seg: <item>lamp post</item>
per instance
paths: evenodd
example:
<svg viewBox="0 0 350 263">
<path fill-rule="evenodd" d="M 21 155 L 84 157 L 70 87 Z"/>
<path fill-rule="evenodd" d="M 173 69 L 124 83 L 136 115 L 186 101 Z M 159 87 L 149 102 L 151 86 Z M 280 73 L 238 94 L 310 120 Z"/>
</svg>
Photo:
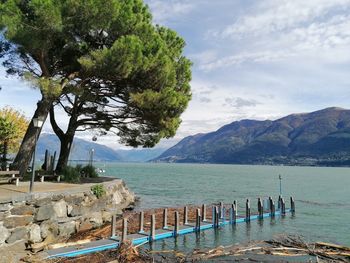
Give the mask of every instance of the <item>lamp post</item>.
<svg viewBox="0 0 350 263">
<path fill-rule="evenodd" d="M 32 164 L 32 175 L 31 179 L 29 192 L 32 193 L 33 188 L 34 184 L 35 174 L 35 166 L 36 148 L 37 142 L 39 135 L 38 133 L 37 135 L 37 130 L 35 136 L 35 141 Z M 39 129 L 41 128 L 43 124 L 43 120 L 42 120 L 38 118 L 33 118 L 33 124 L 34 128 Z"/>
<path fill-rule="evenodd" d="M 282 196 L 282 177 L 283 176 L 279 175 L 280 189 L 280 196 Z"/>
<path fill-rule="evenodd" d="M 91 148 L 89 152 L 89 156 L 88 165 L 91 166 L 93 165 L 93 158 L 94 152 L 94 148 Z"/>
</svg>

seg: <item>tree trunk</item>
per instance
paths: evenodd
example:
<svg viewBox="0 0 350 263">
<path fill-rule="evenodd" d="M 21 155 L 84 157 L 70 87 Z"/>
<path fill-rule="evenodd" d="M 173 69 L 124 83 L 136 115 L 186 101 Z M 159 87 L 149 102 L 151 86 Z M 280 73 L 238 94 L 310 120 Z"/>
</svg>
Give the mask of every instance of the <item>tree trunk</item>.
<svg viewBox="0 0 350 263">
<path fill-rule="evenodd" d="M 66 133 L 63 137 L 59 137 L 61 143 L 60 146 L 60 152 L 56 168 L 56 172 L 59 173 L 67 166 L 72 145 L 75 133 L 75 132 L 71 133 Z"/>
<path fill-rule="evenodd" d="M 58 125 L 55 119 L 55 117 L 54 106 L 52 106 L 50 110 L 50 120 L 53 130 L 60 140 L 60 151 L 56 169 L 55 169 L 57 173 L 61 173 L 63 169 L 67 166 L 71 149 L 76 130 L 77 124 L 78 115 L 76 113 L 76 109 L 74 110 L 73 111 L 70 117 L 66 133 L 64 133 L 60 127 Z"/>
<path fill-rule="evenodd" d="M 1 159 L 1 168 L 2 170 L 6 170 L 7 166 L 7 158 L 8 146 L 8 142 L 5 140 L 3 144 L 2 154 Z"/>
<path fill-rule="evenodd" d="M 37 103 L 37 108 L 28 127 L 25 135 L 22 142 L 13 164 L 12 167 L 19 170 L 22 177 L 25 174 L 32 157 L 35 147 L 36 147 L 35 142 L 36 138 L 40 133 L 42 128 L 35 128 L 33 122 L 33 118 L 38 118 L 44 122 L 46 119 L 52 104 L 52 100 L 43 98 Z"/>
</svg>

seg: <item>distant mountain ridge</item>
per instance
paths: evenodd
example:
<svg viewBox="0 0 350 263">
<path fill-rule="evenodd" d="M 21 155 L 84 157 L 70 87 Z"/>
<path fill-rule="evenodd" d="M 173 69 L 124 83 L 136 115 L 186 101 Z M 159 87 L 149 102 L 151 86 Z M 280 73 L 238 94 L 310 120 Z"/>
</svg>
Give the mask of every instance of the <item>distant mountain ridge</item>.
<svg viewBox="0 0 350 263">
<path fill-rule="evenodd" d="M 153 160 L 157 162 L 179 162 L 210 163 L 247 164 L 277 164 L 300 165 L 350 165 L 350 110 L 333 107 L 309 113 L 299 114 L 292 114 L 274 121 L 268 120 L 263 121 L 251 120 L 246 120 L 236 121 L 222 127 L 216 131 L 204 134 L 199 134 L 186 137 L 178 143 Z"/>
<path fill-rule="evenodd" d="M 166 149 L 141 149 L 119 150 L 115 150 L 104 145 L 99 144 L 94 142 L 90 142 L 76 137 L 74 140 L 69 160 L 84 161 L 89 160 L 89 153 L 91 149 L 94 149 L 94 160 L 97 161 L 120 162 L 145 162 L 154 158 L 160 155 Z M 43 133 L 40 137 L 37 145 L 38 159 L 43 160 L 46 148 L 53 154 L 56 150 L 59 155 L 59 149 L 60 145 L 59 140 L 57 136 L 53 134 Z"/>
</svg>

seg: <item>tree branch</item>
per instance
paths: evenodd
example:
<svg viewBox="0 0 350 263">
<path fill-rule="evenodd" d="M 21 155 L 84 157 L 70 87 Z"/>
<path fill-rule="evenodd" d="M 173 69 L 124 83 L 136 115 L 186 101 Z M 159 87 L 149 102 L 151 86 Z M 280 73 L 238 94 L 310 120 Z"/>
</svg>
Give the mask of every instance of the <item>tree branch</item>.
<svg viewBox="0 0 350 263">
<path fill-rule="evenodd" d="M 60 139 L 64 137 L 65 135 L 61 128 L 58 125 L 55 119 L 54 108 L 54 107 L 53 105 L 50 109 L 49 115 L 50 117 L 50 122 L 54 132 L 55 132 L 55 133 Z"/>
</svg>

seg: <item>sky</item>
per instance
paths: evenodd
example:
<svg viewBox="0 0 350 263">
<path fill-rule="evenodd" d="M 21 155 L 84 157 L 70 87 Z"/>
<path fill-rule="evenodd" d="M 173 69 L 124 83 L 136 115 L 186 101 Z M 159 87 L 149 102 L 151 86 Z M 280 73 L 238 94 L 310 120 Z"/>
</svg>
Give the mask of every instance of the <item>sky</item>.
<svg viewBox="0 0 350 263">
<path fill-rule="evenodd" d="M 169 140 L 164 140 L 156 147 L 170 147 L 186 136 L 213 131 L 228 123 L 243 119 L 275 119 L 293 113 L 309 112 L 333 106 L 350 108 L 350 0 L 262 0 L 145 0 L 153 15 L 154 23 L 170 27 L 179 33 L 186 41 L 185 55 L 193 61 L 193 78 L 191 84 L 193 96 L 187 109 L 182 116 L 182 123 L 175 137 Z M 34 111 L 34 105 L 40 97 L 40 93 L 19 80 L 7 78 L 4 72 L 4 68 L 0 68 L 0 107 L 7 105 L 12 106 L 24 112 L 26 116 L 31 117 Z M 112 134 L 99 138 L 97 142 L 111 146 L 116 149 L 124 147 L 118 143 L 118 138 Z M 91 133 L 80 133 L 78 137 L 91 140 Z M 64 125 L 67 121 L 62 112 L 59 116 L 59 124 Z M 44 126 L 44 132 L 51 132 L 49 121 Z"/>
</svg>

